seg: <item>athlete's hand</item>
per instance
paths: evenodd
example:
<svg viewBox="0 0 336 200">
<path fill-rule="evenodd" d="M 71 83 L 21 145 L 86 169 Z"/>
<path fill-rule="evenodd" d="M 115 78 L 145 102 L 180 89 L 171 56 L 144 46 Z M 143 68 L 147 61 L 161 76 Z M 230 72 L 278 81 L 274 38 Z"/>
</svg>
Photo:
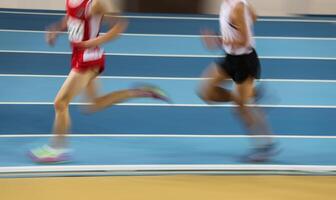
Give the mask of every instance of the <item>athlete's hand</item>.
<svg viewBox="0 0 336 200">
<path fill-rule="evenodd" d="M 99 38 L 100 37 L 93 39 L 92 39 L 85 41 L 74 43 L 73 42 L 73 47 L 82 49 L 86 49 L 98 47 L 100 45 Z"/>
<path fill-rule="evenodd" d="M 219 48 L 221 45 L 221 38 L 212 31 L 207 29 L 205 29 L 201 31 L 201 35 L 204 43 L 208 49 L 214 50 Z"/>
<path fill-rule="evenodd" d="M 50 46 L 54 46 L 57 38 L 58 33 L 54 31 L 48 31 L 46 34 L 46 41 Z"/>
<path fill-rule="evenodd" d="M 66 31 L 67 29 L 67 15 L 60 20 L 60 21 L 55 23 L 48 27 L 47 27 L 46 31 L 46 35 L 45 37 L 46 41 L 50 46 L 54 46 L 55 43 L 58 36 L 62 31 Z"/>
</svg>

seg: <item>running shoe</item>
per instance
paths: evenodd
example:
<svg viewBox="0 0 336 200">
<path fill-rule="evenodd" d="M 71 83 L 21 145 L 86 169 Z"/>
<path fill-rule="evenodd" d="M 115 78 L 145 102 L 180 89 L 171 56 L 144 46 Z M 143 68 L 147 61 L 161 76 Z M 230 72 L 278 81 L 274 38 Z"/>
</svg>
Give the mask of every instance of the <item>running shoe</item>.
<svg viewBox="0 0 336 200">
<path fill-rule="evenodd" d="M 171 99 L 168 97 L 167 93 L 166 93 L 160 88 L 156 86 L 147 84 L 141 84 L 135 87 L 135 88 L 145 93 L 145 97 L 146 96 L 156 99 L 164 101 L 168 103 L 171 103 Z"/>
<path fill-rule="evenodd" d="M 245 155 L 244 161 L 249 162 L 266 162 L 270 160 L 273 156 L 277 155 L 280 151 L 277 146 L 276 143 L 271 143 L 273 144 L 269 144 L 262 147 L 258 147 L 253 149 L 246 157 Z"/>
<path fill-rule="evenodd" d="M 29 156 L 34 162 L 39 163 L 51 164 L 64 163 L 69 162 L 71 159 L 70 151 L 66 149 L 56 149 L 46 145 L 43 146 L 29 151 Z"/>
</svg>

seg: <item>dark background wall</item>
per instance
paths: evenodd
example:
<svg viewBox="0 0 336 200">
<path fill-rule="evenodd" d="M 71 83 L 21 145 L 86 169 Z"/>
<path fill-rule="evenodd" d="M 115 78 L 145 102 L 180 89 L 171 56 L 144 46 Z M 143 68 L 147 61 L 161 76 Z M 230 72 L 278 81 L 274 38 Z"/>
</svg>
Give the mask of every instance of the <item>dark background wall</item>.
<svg viewBox="0 0 336 200">
<path fill-rule="evenodd" d="M 136 12 L 155 13 L 199 13 L 201 10 L 201 1 L 203 0 L 124 0 L 125 2 L 126 8 L 124 8 L 126 12 Z"/>
</svg>

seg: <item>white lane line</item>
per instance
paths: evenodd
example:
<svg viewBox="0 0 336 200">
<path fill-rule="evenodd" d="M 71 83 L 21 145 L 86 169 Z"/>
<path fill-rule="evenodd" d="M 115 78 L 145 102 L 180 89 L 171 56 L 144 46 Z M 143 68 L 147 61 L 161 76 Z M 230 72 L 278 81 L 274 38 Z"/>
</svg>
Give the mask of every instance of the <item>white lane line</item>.
<svg viewBox="0 0 336 200">
<path fill-rule="evenodd" d="M 95 138 L 93 137 L 101 138 L 233 138 L 231 139 L 240 138 L 267 138 L 290 139 L 336 139 L 336 136 L 327 136 L 307 135 L 309 134 L 303 135 L 292 135 L 288 134 L 284 135 L 260 135 L 256 136 L 248 135 L 233 135 L 235 134 L 229 135 L 225 134 L 217 135 L 209 135 L 203 134 L 205 135 L 196 134 L 198 135 L 190 134 L 177 134 L 179 135 L 173 134 L 69 134 L 68 137 L 75 138 Z M 53 137 L 53 134 L 0 134 L 0 138 L 44 138 Z"/>
<path fill-rule="evenodd" d="M 310 175 L 312 172 L 292 171 L 234 171 L 219 171 L 215 170 L 207 171 L 208 170 L 202 171 L 193 170 L 191 171 L 138 171 L 110 172 L 106 171 L 98 172 L 66 172 L 62 173 L 56 172 L 47 173 L 49 172 L 40 173 L 36 172 L 30 173 L 1 173 L 0 178 L 38 178 L 45 177 L 76 176 L 91 176 L 95 177 L 100 176 L 147 176 L 164 175 L 162 176 L 171 175 L 287 175 L 285 176 L 292 175 Z M 334 175 L 334 172 L 329 172 L 327 173 L 313 173 L 313 175 Z"/>
<path fill-rule="evenodd" d="M 101 76 L 98 78 L 103 79 L 110 79 L 121 80 L 119 79 L 126 80 L 166 80 L 171 81 L 169 80 L 176 81 L 198 81 L 205 80 L 208 78 L 194 77 L 148 77 L 128 76 Z M 306 79 L 261 79 L 256 82 L 287 82 L 292 83 L 290 82 L 297 83 L 336 83 L 336 80 L 326 80 Z M 12 77 L 33 78 L 65 78 L 68 76 L 66 75 L 45 75 L 25 74 L 0 74 L 0 77 Z"/>
<path fill-rule="evenodd" d="M 250 165 L 246 164 L 226 165 L 220 165 L 222 164 L 214 165 L 209 164 L 207 165 L 196 165 L 192 164 L 188 165 L 170 165 L 164 164 L 166 165 L 84 165 L 46 166 L 23 166 L 19 167 L 15 166 L 11 167 L 0 167 L 0 173 L 7 173 L 30 172 L 82 172 L 86 172 L 109 171 L 177 171 L 214 170 L 247 170 L 252 171 L 256 170 L 277 171 L 302 171 L 321 172 L 336 171 L 336 166 L 330 165 Z"/>
<path fill-rule="evenodd" d="M 187 104 L 189 103 L 183 104 L 175 104 L 155 103 L 121 103 L 115 105 L 117 106 L 142 107 L 181 107 L 200 108 L 204 107 L 223 108 L 228 108 L 237 107 L 236 105 L 230 104 L 217 104 L 213 105 L 205 104 Z M 293 105 L 279 104 L 247 104 L 248 107 L 272 108 L 297 108 L 304 109 L 308 108 L 313 109 L 336 109 L 336 105 L 297 105 L 291 104 Z M 55 103 L 51 102 L 40 102 L 36 101 L 30 102 L 20 102 L 8 101 L 6 102 L 0 102 L 0 105 L 51 105 L 51 106 Z M 90 103 L 83 102 L 73 102 L 69 104 L 75 106 L 90 105 Z"/>
<path fill-rule="evenodd" d="M 218 21 L 218 17 L 183 17 L 163 16 L 141 16 L 128 15 L 124 16 L 119 16 L 123 18 L 138 19 L 155 19 L 174 20 L 189 20 L 210 21 Z M 332 20 L 314 19 L 301 19 L 281 18 L 261 18 L 257 20 L 263 22 L 293 22 L 314 23 L 336 23 L 336 20 Z M 66 13 L 48 12 L 34 12 L 14 11 L 0 11 L 0 13 L 7 14 L 14 14 L 29 15 L 33 15 L 60 16 L 64 16 L 65 14 Z"/>
<path fill-rule="evenodd" d="M 154 54 L 150 53 L 146 54 L 134 53 L 106 53 L 107 56 L 124 56 L 145 57 L 159 57 L 180 58 L 220 58 L 224 56 L 222 55 L 218 55 L 186 54 Z M 264 59 L 277 59 L 281 60 L 285 59 L 286 60 L 336 60 L 336 57 L 304 57 L 292 56 L 294 57 L 288 56 L 259 56 L 259 58 Z M 17 53 L 38 54 L 48 54 L 67 55 L 71 55 L 71 52 L 53 51 L 36 51 L 16 50 L 8 50 L 0 49 L 0 53 Z"/>
<path fill-rule="evenodd" d="M 64 16 L 65 14 L 65 13 L 49 12 L 35 12 L 19 11 L 0 11 L 0 13 L 5 14 L 11 14 L 26 15 L 39 15 L 54 16 Z"/>
<path fill-rule="evenodd" d="M 332 37 L 288 37 L 270 36 L 255 36 L 254 38 L 261 40 L 317 40 L 328 41 L 332 41 L 336 40 L 336 38 Z M 130 33 L 123 33 L 120 35 L 124 36 L 139 37 L 164 37 L 183 38 L 199 38 L 202 36 L 200 35 L 180 34 L 150 34 Z M 24 30 L 6 29 L 0 29 L 0 32 L 4 32 L 31 33 L 47 33 L 47 31 L 37 30 Z M 63 34 L 67 34 L 67 32 L 58 32 Z M 216 36 L 207 36 L 210 37 L 218 37 Z"/>
<path fill-rule="evenodd" d="M 270 36 L 257 36 L 255 37 L 256 39 L 267 40 L 265 39 L 270 40 L 314 40 L 331 41 L 336 40 L 336 38 L 329 37 L 331 38 L 325 37 L 286 37 Z"/>
</svg>

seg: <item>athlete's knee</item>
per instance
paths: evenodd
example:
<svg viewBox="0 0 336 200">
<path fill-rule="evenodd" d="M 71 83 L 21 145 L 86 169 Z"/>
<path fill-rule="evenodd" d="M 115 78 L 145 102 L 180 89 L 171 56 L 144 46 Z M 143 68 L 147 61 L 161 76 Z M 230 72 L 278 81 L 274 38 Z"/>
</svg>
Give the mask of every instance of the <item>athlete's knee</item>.
<svg viewBox="0 0 336 200">
<path fill-rule="evenodd" d="M 200 88 L 197 92 L 197 96 L 198 94 L 199 98 L 206 102 L 210 102 L 211 101 L 211 97 L 210 92 L 208 87 L 202 87 L 204 88 Z"/>
<path fill-rule="evenodd" d="M 103 102 L 103 97 L 96 97 L 92 99 L 91 98 L 90 106 L 95 107 L 96 107 L 102 104 Z"/>
<path fill-rule="evenodd" d="M 54 103 L 54 107 L 57 113 L 58 112 L 63 112 L 67 110 L 69 105 L 69 101 L 68 101 L 64 99 L 55 99 Z"/>
<path fill-rule="evenodd" d="M 243 94 L 237 95 L 236 100 L 238 102 L 235 102 L 239 105 L 243 105 L 247 104 L 254 98 L 254 94 L 252 93 L 245 93 Z"/>
<path fill-rule="evenodd" d="M 91 100 L 89 104 L 86 109 L 87 109 L 88 113 L 94 113 L 102 109 L 103 106 L 104 108 L 103 103 L 103 101 L 101 97 L 96 98 L 92 99 Z"/>
</svg>

